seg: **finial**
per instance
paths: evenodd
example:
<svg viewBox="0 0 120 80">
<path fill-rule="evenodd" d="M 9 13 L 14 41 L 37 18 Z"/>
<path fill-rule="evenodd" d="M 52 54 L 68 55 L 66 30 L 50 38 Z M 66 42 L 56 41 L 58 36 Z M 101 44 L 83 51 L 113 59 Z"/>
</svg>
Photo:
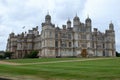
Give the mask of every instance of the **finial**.
<svg viewBox="0 0 120 80">
<path fill-rule="evenodd" d="M 70 21 L 70 18 L 68 16 L 68 21 Z"/>
<path fill-rule="evenodd" d="M 76 13 L 76 18 L 77 16 L 77 11 Z"/>
<path fill-rule="evenodd" d="M 11 33 L 15 33 L 14 32 L 13 28 Z"/>
<path fill-rule="evenodd" d="M 47 10 L 47 15 L 49 15 L 49 10 Z"/>
<path fill-rule="evenodd" d="M 110 22 L 112 23 L 112 19 Z"/>
<path fill-rule="evenodd" d="M 87 18 L 89 18 L 89 14 L 87 14 Z"/>
</svg>

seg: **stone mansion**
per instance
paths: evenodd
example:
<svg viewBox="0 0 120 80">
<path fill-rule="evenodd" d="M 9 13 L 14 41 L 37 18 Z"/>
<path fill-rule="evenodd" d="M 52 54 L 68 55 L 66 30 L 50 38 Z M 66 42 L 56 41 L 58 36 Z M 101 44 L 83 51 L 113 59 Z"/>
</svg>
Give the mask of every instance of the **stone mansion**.
<svg viewBox="0 0 120 80">
<path fill-rule="evenodd" d="M 9 34 L 9 37 L 7 41 L 7 46 L 6 51 L 14 52 L 15 53 L 11 56 L 14 58 L 23 58 L 27 53 L 28 55 L 31 51 L 35 50 L 39 51 L 38 57 L 70 57 L 74 56 L 77 57 L 81 57 L 81 54 L 84 53 L 89 57 L 93 57 L 108 56 L 116 56 L 115 51 L 116 53 L 115 40 L 115 35 L 114 26 L 112 22 L 109 25 L 109 27 L 104 33 L 99 31 L 96 27 L 92 31 L 92 21 L 88 16 L 86 20 L 85 18 L 85 23 L 81 22 L 78 16 L 76 15 L 73 20 L 73 25 L 70 24 L 72 23 L 68 18 L 68 22 L 67 20 L 66 25 L 62 25 L 62 29 L 51 22 L 51 17 L 48 13 L 45 17 L 45 21 L 41 24 L 42 29 L 41 32 L 38 30 L 38 26 L 37 26 L 31 30 L 28 30 L 28 32 L 23 32 L 20 34 L 15 35 L 13 32 Z"/>
</svg>

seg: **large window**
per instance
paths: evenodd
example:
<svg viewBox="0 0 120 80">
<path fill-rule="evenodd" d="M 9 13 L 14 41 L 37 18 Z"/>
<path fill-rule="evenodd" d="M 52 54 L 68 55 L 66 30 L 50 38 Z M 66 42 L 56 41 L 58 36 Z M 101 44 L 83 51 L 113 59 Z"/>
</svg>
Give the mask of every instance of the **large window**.
<svg viewBox="0 0 120 80">
<path fill-rule="evenodd" d="M 56 32 L 55 37 L 56 38 L 58 38 L 58 34 Z"/>
<path fill-rule="evenodd" d="M 98 43 L 97 48 L 102 48 L 101 44 L 99 44 Z"/>
<path fill-rule="evenodd" d="M 85 43 L 80 45 L 83 47 L 86 48 L 87 46 Z"/>
<path fill-rule="evenodd" d="M 61 47 L 66 47 L 67 46 L 65 41 L 61 41 Z"/>
<path fill-rule="evenodd" d="M 52 36 L 52 32 L 49 32 L 50 38 Z"/>
<path fill-rule="evenodd" d="M 70 41 L 69 43 L 69 47 L 73 46 L 72 45 Z"/>
<path fill-rule="evenodd" d="M 71 34 L 68 34 L 68 39 L 71 39 Z"/>
<path fill-rule="evenodd" d="M 29 43 L 28 45 L 28 49 L 32 49 L 32 43 Z"/>
<path fill-rule="evenodd" d="M 66 38 L 66 34 L 64 32 L 62 35 L 62 38 Z"/>
<path fill-rule="evenodd" d="M 55 41 L 55 47 L 58 47 L 58 41 Z"/>
<path fill-rule="evenodd" d="M 86 39 L 86 35 L 84 34 L 82 34 L 81 37 L 82 39 Z"/>
</svg>

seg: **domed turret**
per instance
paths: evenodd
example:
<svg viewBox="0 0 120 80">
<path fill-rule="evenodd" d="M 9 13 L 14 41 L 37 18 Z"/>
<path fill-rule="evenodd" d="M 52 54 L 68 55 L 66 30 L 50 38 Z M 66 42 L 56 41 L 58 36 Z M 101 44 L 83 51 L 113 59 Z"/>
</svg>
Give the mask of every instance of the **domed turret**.
<svg viewBox="0 0 120 80">
<path fill-rule="evenodd" d="M 51 15 L 50 17 L 49 12 L 45 17 L 45 22 L 47 23 L 51 23 Z"/>
<path fill-rule="evenodd" d="M 114 26 L 112 22 L 108 25 L 110 26 Z"/>
<path fill-rule="evenodd" d="M 80 20 L 78 16 L 76 15 L 73 20 L 73 25 L 76 26 L 80 24 Z"/>
<path fill-rule="evenodd" d="M 112 20 L 110 24 L 109 23 L 109 28 L 110 30 L 114 30 L 114 26 L 112 22 Z"/>
<path fill-rule="evenodd" d="M 45 17 L 45 19 L 51 19 L 51 17 L 48 13 Z"/>
<path fill-rule="evenodd" d="M 89 17 L 88 15 L 88 17 L 85 21 L 86 23 L 90 22 L 91 24 L 91 19 Z"/>
<path fill-rule="evenodd" d="M 87 32 L 91 32 L 92 30 L 91 31 L 92 27 L 92 21 L 89 17 L 89 15 L 85 21 L 86 29 Z"/>
<path fill-rule="evenodd" d="M 86 25 L 87 26 L 91 26 L 91 22 L 93 21 L 89 18 L 89 15 L 85 21 Z"/>
<path fill-rule="evenodd" d="M 67 28 L 71 28 L 71 23 L 70 19 L 68 19 L 67 24 Z"/>
<path fill-rule="evenodd" d="M 10 33 L 10 38 L 13 38 L 15 35 L 15 33 L 13 32 Z"/>
<path fill-rule="evenodd" d="M 67 24 L 72 22 L 70 20 L 70 19 L 68 19 Z"/>
<path fill-rule="evenodd" d="M 73 20 L 75 21 L 79 21 L 80 20 L 78 16 L 76 15 Z"/>
</svg>

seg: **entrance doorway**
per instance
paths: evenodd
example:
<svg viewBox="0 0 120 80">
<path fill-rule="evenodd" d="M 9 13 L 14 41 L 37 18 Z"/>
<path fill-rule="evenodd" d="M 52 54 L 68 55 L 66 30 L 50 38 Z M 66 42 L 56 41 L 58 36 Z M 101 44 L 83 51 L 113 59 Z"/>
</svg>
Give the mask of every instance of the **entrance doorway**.
<svg viewBox="0 0 120 80">
<path fill-rule="evenodd" d="M 87 57 L 87 50 L 86 49 L 82 49 L 81 56 L 83 57 Z"/>
</svg>

